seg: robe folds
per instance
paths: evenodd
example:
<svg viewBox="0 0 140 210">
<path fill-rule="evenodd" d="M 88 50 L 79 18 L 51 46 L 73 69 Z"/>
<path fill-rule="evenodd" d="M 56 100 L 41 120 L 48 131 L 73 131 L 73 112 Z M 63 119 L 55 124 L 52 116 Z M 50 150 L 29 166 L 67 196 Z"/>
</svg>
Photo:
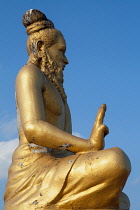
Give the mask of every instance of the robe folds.
<svg viewBox="0 0 140 210">
<path fill-rule="evenodd" d="M 130 167 L 127 156 L 118 148 L 113 148 L 94 152 L 80 153 L 66 156 L 67 151 L 47 148 L 33 144 L 24 143 L 19 145 L 13 154 L 12 163 L 9 169 L 9 175 L 5 193 L 5 210 L 22 210 L 57 209 L 105 209 L 109 208 L 115 209 L 119 208 L 119 196 L 130 172 Z M 115 205 L 118 208 L 114 208 Z"/>
</svg>

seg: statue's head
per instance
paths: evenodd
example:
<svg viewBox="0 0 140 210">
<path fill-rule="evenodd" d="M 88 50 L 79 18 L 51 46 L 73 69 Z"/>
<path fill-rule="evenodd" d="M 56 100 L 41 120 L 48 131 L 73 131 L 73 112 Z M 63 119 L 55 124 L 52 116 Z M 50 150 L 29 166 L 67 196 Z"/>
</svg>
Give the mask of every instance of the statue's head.
<svg viewBox="0 0 140 210">
<path fill-rule="evenodd" d="M 62 34 L 59 30 L 55 29 L 53 22 L 46 17 L 41 11 L 34 9 L 30 9 L 24 14 L 22 20 L 23 24 L 26 28 L 26 31 L 28 35 L 27 45 L 27 49 L 29 57 L 29 62 L 34 63 L 39 65 L 41 63 L 42 66 L 46 59 L 50 66 L 50 64 L 54 65 L 56 64 L 58 68 L 60 67 L 64 69 L 65 66 L 68 62 L 67 58 L 65 57 L 66 43 Z M 60 54 L 61 51 L 63 55 Z M 40 70 L 43 70 L 43 66 L 42 69 Z"/>
<path fill-rule="evenodd" d="M 44 72 L 50 80 L 54 83 L 57 88 L 62 89 L 61 93 L 62 92 L 63 98 L 67 98 L 63 90 L 60 86 L 63 84 L 63 71 L 66 64 L 68 64 L 68 61 L 65 55 L 66 45 L 66 43 L 62 34 L 59 30 L 55 29 L 53 22 L 46 17 L 41 11 L 35 9 L 31 9 L 27 11 L 26 11 L 22 19 L 23 24 L 26 28 L 26 31 L 28 35 L 27 45 L 27 49 L 29 57 L 28 63 L 30 63 L 34 64 L 40 68 L 40 70 Z"/>
</svg>

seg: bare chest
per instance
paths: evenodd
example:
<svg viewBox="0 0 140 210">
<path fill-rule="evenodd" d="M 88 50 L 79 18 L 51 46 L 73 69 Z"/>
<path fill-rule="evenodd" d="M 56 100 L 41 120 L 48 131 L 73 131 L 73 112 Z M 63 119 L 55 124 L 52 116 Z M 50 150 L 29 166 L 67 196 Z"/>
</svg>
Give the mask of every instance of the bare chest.
<svg viewBox="0 0 140 210">
<path fill-rule="evenodd" d="M 65 124 L 65 106 L 60 94 L 56 88 L 51 82 L 45 81 L 45 83 L 42 94 L 43 96 L 43 100 L 45 113 L 45 117 L 46 121 L 63 130 L 64 130 Z"/>
</svg>

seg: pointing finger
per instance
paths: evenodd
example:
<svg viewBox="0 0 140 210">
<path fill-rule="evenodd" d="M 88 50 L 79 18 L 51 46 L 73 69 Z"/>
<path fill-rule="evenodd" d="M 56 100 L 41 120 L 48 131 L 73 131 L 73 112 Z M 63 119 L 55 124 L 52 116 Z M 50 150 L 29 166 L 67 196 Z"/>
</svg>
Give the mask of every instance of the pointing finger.
<svg viewBox="0 0 140 210">
<path fill-rule="evenodd" d="M 103 104 L 99 109 L 96 117 L 94 126 L 103 124 L 103 122 L 106 110 L 106 104 Z"/>
</svg>

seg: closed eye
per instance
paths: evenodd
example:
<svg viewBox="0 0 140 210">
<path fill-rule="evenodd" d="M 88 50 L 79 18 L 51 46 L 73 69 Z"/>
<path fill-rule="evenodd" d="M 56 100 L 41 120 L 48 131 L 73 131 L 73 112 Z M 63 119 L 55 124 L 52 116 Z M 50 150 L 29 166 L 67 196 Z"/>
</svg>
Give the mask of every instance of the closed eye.
<svg viewBox="0 0 140 210">
<path fill-rule="evenodd" d="M 58 49 L 62 52 L 65 53 L 66 49 L 66 47 L 64 46 L 62 46 Z"/>
</svg>

